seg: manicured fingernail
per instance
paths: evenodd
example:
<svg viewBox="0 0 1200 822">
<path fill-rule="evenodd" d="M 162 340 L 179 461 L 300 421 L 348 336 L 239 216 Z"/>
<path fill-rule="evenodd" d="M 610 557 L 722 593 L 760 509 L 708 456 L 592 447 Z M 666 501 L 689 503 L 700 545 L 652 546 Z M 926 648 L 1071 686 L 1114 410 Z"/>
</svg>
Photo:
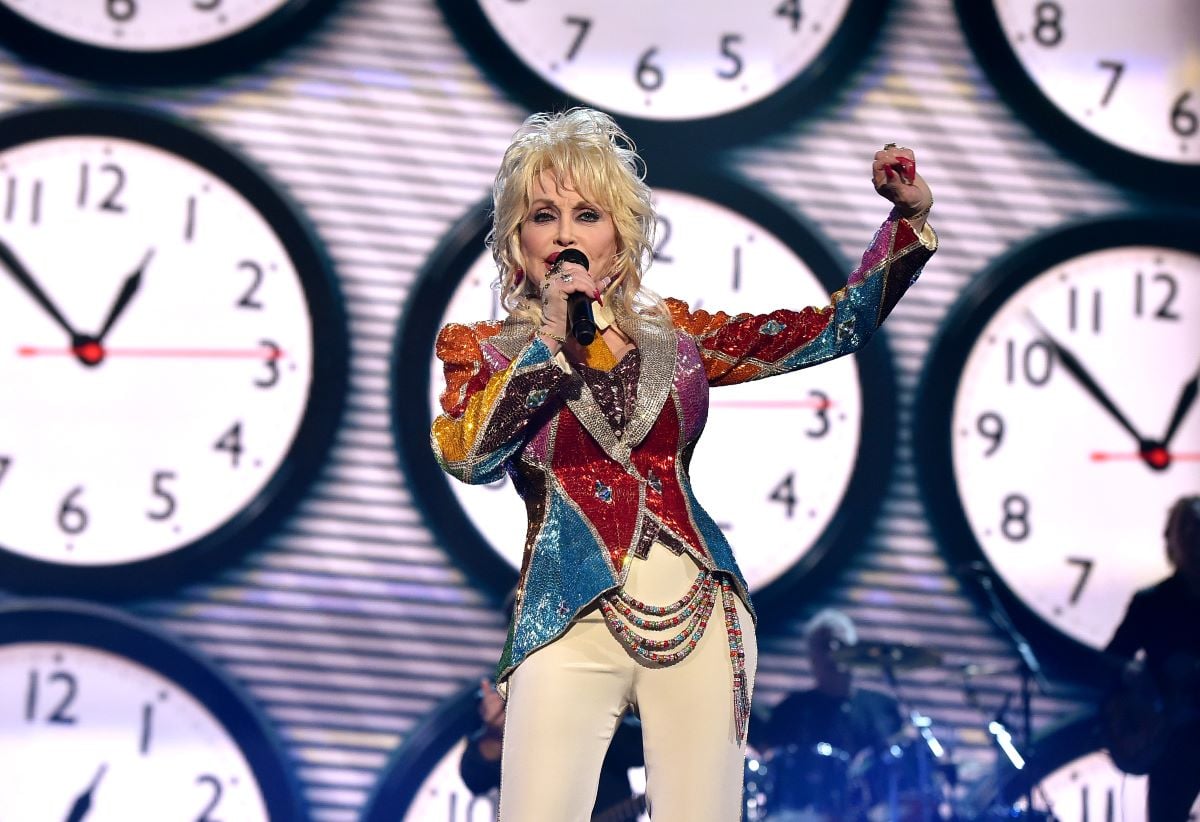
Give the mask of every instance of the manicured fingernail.
<svg viewBox="0 0 1200 822">
<path fill-rule="evenodd" d="M 884 169 L 887 179 L 893 179 L 891 178 L 896 175 L 891 166 L 885 166 Z"/>
<path fill-rule="evenodd" d="M 603 304 L 602 296 L 598 288 L 595 293 L 595 298 L 602 308 Z"/>
<path fill-rule="evenodd" d="M 907 157 L 898 157 L 896 160 L 896 165 L 899 169 L 901 176 L 905 182 L 911 183 L 915 178 L 915 161 Z"/>
</svg>

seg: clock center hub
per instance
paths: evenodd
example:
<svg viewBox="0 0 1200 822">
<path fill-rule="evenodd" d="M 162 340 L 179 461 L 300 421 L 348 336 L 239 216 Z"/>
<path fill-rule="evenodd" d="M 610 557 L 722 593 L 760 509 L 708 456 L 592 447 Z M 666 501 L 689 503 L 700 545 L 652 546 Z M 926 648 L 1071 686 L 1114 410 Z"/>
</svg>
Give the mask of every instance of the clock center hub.
<svg viewBox="0 0 1200 822">
<path fill-rule="evenodd" d="M 1161 445 L 1151 445 L 1143 450 L 1142 455 L 1144 460 L 1153 468 L 1157 470 L 1164 470 L 1171 464 L 1171 456 L 1167 449 Z"/>
<path fill-rule="evenodd" d="M 77 341 L 73 348 L 74 352 L 80 361 L 85 365 L 93 367 L 98 365 L 103 361 L 105 354 L 104 348 L 97 340 L 85 337 Z"/>
</svg>

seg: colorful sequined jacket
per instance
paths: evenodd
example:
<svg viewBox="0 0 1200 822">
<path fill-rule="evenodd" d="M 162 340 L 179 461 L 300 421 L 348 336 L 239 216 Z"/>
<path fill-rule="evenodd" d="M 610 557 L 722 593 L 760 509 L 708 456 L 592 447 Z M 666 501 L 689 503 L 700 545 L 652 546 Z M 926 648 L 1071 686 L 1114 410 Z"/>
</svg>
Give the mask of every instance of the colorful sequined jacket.
<svg viewBox="0 0 1200 822">
<path fill-rule="evenodd" d="M 536 337 L 534 324 L 511 317 L 503 322 L 446 325 L 437 336 L 436 355 L 443 361 L 447 385 L 441 401 L 444 412 L 432 424 L 431 444 L 442 468 L 464 483 L 490 483 L 509 475 L 527 508 L 528 528 L 512 625 L 498 670 L 502 682 L 529 653 L 558 637 L 578 614 L 624 582 L 631 557 L 644 554 L 656 539 L 687 550 L 700 566 L 732 577 L 740 596 L 749 604 L 747 587 L 725 537 L 694 496 L 688 473 L 689 460 L 707 418 L 709 387 L 735 384 L 789 372 L 854 352 L 864 345 L 915 279 L 937 245 L 931 228 L 920 238 L 906 221 L 892 216 L 880 227 L 860 264 L 826 307 L 776 311 L 763 315 L 692 312 L 680 301 L 666 300 L 674 329 L 646 321 L 627 331 L 635 341 L 641 360 L 633 411 L 619 437 L 580 374 Z"/>
</svg>

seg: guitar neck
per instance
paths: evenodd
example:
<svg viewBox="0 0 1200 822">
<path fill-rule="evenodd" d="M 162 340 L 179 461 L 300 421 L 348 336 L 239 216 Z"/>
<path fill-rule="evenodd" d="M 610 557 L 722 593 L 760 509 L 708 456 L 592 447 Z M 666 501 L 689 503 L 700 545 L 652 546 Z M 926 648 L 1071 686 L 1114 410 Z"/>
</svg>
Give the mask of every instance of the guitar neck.
<svg viewBox="0 0 1200 822">
<path fill-rule="evenodd" d="M 593 815 L 592 822 L 634 822 L 645 811 L 646 803 L 644 795 L 638 794 L 620 802 Z"/>
</svg>

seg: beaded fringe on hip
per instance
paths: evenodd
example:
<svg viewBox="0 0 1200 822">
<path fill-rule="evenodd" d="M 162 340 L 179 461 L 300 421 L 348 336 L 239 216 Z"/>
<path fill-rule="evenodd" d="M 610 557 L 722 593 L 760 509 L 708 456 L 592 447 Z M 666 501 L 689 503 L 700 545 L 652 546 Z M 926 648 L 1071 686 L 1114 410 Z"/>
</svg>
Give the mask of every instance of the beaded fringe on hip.
<svg viewBox="0 0 1200 822">
<path fill-rule="evenodd" d="M 746 737 L 750 707 L 742 633 L 735 603 L 736 595 L 728 578 L 719 579 L 708 570 L 701 570 L 689 590 L 678 600 L 666 606 L 649 605 L 620 590 L 600 600 L 600 608 L 611 633 L 629 651 L 652 665 L 671 666 L 685 659 L 697 646 L 711 617 L 719 590 L 724 612 L 733 677 L 733 702 L 735 726 L 739 741 L 744 742 Z M 668 630 L 683 625 L 682 631 L 663 639 L 653 639 L 638 632 Z"/>
</svg>

